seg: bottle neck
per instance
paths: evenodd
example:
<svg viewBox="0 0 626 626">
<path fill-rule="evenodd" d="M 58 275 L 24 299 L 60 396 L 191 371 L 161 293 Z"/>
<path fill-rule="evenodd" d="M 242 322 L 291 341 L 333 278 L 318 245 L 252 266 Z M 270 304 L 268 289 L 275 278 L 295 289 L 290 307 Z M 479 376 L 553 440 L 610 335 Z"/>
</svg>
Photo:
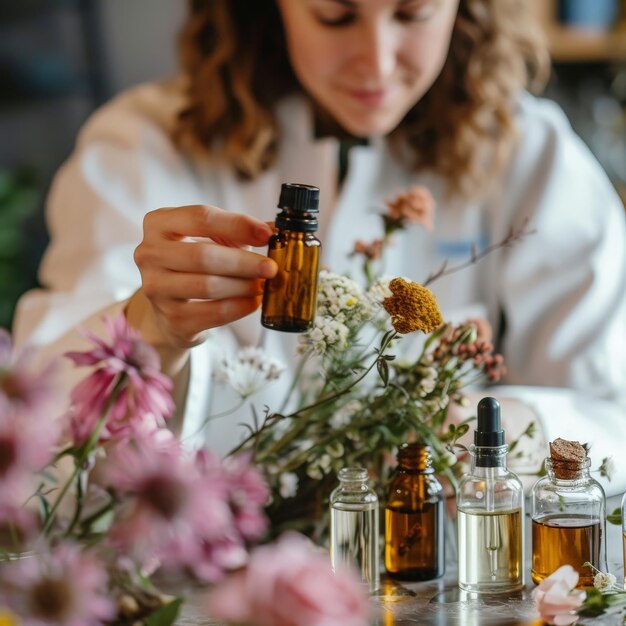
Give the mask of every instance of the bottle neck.
<svg viewBox="0 0 626 626">
<path fill-rule="evenodd" d="M 550 458 L 545 459 L 545 467 L 549 478 L 552 482 L 565 485 L 572 484 L 578 484 L 586 482 L 590 480 L 590 472 L 589 470 L 591 462 L 589 458 L 586 458 L 582 461 L 574 461 L 570 462 L 550 459 Z"/>
<path fill-rule="evenodd" d="M 432 465 L 431 449 L 429 445 L 415 443 L 403 444 L 400 448 L 397 457 L 399 470 L 420 472 L 421 473 L 433 473 L 434 469 Z"/>
<path fill-rule="evenodd" d="M 480 472 L 484 468 L 493 468 L 506 470 L 506 458 L 508 449 L 507 445 L 491 447 L 471 445 L 469 450 L 471 457 L 471 463 L 472 473 Z"/>
<path fill-rule="evenodd" d="M 313 213 L 295 211 L 288 209 L 283 209 L 277 216 L 275 220 L 275 224 L 277 228 L 283 231 L 292 231 L 304 233 L 315 233 L 318 228 L 318 223 L 317 216 Z"/>
<path fill-rule="evenodd" d="M 342 468 L 339 473 L 338 476 L 342 490 L 355 491 L 368 490 L 367 481 L 369 477 L 366 469 L 362 468 Z"/>
</svg>

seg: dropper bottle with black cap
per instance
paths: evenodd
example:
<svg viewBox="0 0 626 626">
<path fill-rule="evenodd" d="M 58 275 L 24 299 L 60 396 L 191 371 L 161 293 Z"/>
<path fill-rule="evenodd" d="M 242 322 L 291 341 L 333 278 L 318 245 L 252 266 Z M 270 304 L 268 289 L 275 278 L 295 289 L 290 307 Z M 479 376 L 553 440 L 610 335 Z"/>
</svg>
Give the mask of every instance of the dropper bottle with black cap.
<svg viewBox="0 0 626 626">
<path fill-rule="evenodd" d="M 522 485 L 517 475 L 507 469 L 506 462 L 507 447 L 501 424 L 500 406 L 495 398 L 485 397 L 478 403 L 477 426 L 474 436 L 474 445 L 470 446 L 471 471 L 460 480 L 457 493 L 458 541 L 458 572 L 460 588 L 468 592 L 487 593 L 510 592 L 524 588 L 523 566 L 524 562 L 523 542 L 524 498 Z"/>
<path fill-rule="evenodd" d="M 262 325 L 270 329 L 288 332 L 304 332 L 312 328 L 315 315 L 319 261 L 321 243 L 315 235 L 318 225 L 317 217 L 319 200 L 319 191 L 317 187 L 301 184 L 288 183 L 282 185 L 278 205 L 280 211 L 275 220 L 277 231 L 270 239 L 268 246 L 268 257 L 273 259 L 279 267 L 275 277 L 266 281 L 264 289 L 262 309 Z"/>
</svg>

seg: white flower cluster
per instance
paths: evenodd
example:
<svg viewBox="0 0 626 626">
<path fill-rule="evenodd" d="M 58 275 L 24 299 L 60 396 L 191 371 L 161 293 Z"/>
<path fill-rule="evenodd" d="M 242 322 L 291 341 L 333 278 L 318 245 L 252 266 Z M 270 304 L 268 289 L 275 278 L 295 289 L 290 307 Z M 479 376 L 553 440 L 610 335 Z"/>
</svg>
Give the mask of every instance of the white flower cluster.
<svg viewBox="0 0 626 626">
<path fill-rule="evenodd" d="M 298 347 L 299 353 L 306 353 L 311 351 L 319 355 L 323 355 L 331 350 L 340 351 L 345 350 L 348 346 L 348 341 L 349 329 L 346 325 L 331 318 L 316 316 L 313 329 L 298 338 L 300 343 Z"/>
<path fill-rule="evenodd" d="M 219 365 L 214 371 L 214 378 L 219 382 L 229 384 L 242 398 L 246 398 L 260 390 L 266 383 L 278 378 L 285 369 L 284 365 L 271 357 L 263 349 L 253 346 L 247 346 L 238 351 L 236 355 L 225 355 Z"/>
<path fill-rule="evenodd" d="M 391 297 L 393 294 L 389 286 L 392 279 L 391 277 L 380 277 L 373 282 L 368 290 L 367 294 L 370 301 L 379 307 L 382 307 L 382 304 L 385 299 Z"/>
<path fill-rule="evenodd" d="M 358 284 L 345 276 L 322 270 L 319 275 L 317 302 L 317 315 L 321 317 L 328 317 L 345 324 L 351 328 L 357 325 L 363 320 L 371 317 L 373 310 L 372 303 L 367 295 L 363 293 Z"/>
<path fill-rule="evenodd" d="M 613 590 L 616 585 L 616 577 L 611 573 L 605 573 L 601 571 L 597 571 L 594 577 L 593 582 L 595 588 L 601 591 L 606 591 Z"/>
<path fill-rule="evenodd" d="M 374 312 L 374 305 L 367 294 L 363 293 L 357 283 L 347 277 L 323 270 L 319 274 L 317 302 L 317 312 L 313 329 L 299 338 L 299 353 L 313 352 L 321 356 L 331 351 L 342 351 L 348 347 L 348 337 L 352 329 L 358 328 L 362 321 L 371 317 Z"/>
</svg>

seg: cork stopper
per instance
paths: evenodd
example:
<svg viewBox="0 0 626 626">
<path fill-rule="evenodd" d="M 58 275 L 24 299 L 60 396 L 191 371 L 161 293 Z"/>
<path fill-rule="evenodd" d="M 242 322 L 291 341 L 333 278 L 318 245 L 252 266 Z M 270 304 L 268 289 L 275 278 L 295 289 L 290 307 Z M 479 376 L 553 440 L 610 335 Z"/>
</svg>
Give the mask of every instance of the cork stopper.
<svg viewBox="0 0 626 626">
<path fill-rule="evenodd" d="M 550 459 L 554 473 L 556 478 L 564 480 L 571 480 L 577 478 L 585 465 L 587 458 L 587 454 L 585 448 L 578 442 L 565 440 L 559 438 L 549 444 L 550 450 Z"/>
</svg>

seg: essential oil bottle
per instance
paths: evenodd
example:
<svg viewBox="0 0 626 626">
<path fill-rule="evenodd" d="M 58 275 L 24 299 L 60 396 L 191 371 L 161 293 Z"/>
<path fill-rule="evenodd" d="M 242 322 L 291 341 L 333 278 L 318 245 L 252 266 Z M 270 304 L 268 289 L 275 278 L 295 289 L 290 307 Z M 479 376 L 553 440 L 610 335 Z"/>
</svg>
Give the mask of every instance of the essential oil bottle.
<svg viewBox="0 0 626 626">
<path fill-rule="evenodd" d="M 404 580 L 419 581 L 434 579 L 444 574 L 444 529 L 443 490 L 441 485 L 434 475 L 431 459 L 431 448 L 427 445 L 416 443 L 402 444 L 398 452 L 398 465 L 389 486 L 388 495 L 385 510 L 385 569 L 391 577 Z"/>
<path fill-rule="evenodd" d="M 471 462 L 471 472 L 460 480 L 457 492 L 459 587 L 466 591 L 483 593 L 511 592 L 524 587 L 523 562 L 523 541 L 524 499 L 522 485 L 518 477 L 506 467 L 507 446 L 501 424 L 500 406 L 496 399 L 488 397 L 479 401 L 477 429 L 474 434 L 474 445 L 470 446 Z"/>
<path fill-rule="evenodd" d="M 265 281 L 261 318 L 262 325 L 270 329 L 288 332 L 304 332 L 312 328 L 316 309 L 317 285 L 321 244 L 315 233 L 318 227 L 317 217 L 319 200 L 319 188 L 307 185 L 290 183 L 282 185 L 278 205 L 280 211 L 275 220 L 277 231 L 270 239 L 268 247 L 268 257 L 274 260 L 279 267 L 275 277 Z"/>
<path fill-rule="evenodd" d="M 370 593 L 379 589 L 379 511 L 377 494 L 367 485 L 368 477 L 367 469 L 361 468 L 342 468 L 337 475 L 341 484 L 331 493 L 330 500 L 331 523 L 330 527 L 331 561 L 333 569 L 341 564 L 356 568 L 361 574 L 362 583 L 367 586 Z"/>
<path fill-rule="evenodd" d="M 550 444 L 550 457 L 545 460 L 547 475 L 538 480 L 533 487 L 531 497 L 532 537 L 532 563 L 531 576 L 533 581 L 538 584 L 563 564 L 569 564 L 579 572 L 578 587 L 593 586 L 594 570 L 582 565 L 587 561 L 598 569 L 606 572 L 605 519 L 605 494 L 600 484 L 589 475 L 590 462 L 585 449 L 580 443 L 558 439 Z"/>
</svg>

